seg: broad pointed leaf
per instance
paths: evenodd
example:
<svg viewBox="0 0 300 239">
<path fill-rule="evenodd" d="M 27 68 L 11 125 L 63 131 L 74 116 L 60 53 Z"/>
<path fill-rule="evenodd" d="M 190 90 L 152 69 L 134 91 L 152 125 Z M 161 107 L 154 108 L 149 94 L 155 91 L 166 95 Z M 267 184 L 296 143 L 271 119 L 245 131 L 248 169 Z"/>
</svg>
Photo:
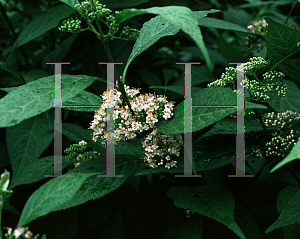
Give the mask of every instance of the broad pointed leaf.
<svg viewBox="0 0 300 239">
<path fill-rule="evenodd" d="M 32 117 L 42 113 L 48 110 L 54 106 L 54 76 L 49 76 L 28 83 L 24 85 L 20 86 L 12 91 L 0 100 L 0 127 L 9 127 L 17 124 L 24 120 Z M 96 77 L 87 76 L 81 75 L 62 75 L 62 97 L 63 103 L 68 100 L 74 97 L 81 92 L 90 85 L 92 84 Z"/>
<path fill-rule="evenodd" d="M 180 207 L 185 209 L 189 209 L 192 211 L 211 218 L 223 224 L 236 233 L 241 239 L 246 239 L 244 234 L 236 223 L 234 217 L 234 212 L 235 206 L 234 197 L 232 193 L 226 189 L 219 186 L 204 185 L 200 186 L 194 186 L 190 188 L 183 186 L 176 186 L 171 188 L 167 191 L 167 195 L 174 201 L 175 206 Z"/>
</svg>

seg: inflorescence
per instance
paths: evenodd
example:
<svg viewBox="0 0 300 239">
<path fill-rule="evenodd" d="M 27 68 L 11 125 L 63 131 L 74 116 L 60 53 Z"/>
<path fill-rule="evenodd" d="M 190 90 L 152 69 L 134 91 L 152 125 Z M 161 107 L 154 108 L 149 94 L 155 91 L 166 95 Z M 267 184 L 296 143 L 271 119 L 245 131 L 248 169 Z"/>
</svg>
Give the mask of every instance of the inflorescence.
<svg viewBox="0 0 300 239">
<path fill-rule="evenodd" d="M 18 228 L 14 230 L 14 232 L 12 232 L 12 228 L 8 227 L 6 227 L 7 231 L 7 233 L 5 233 L 5 236 L 10 238 L 10 237 L 12 234 L 13 233 L 13 236 L 16 238 L 20 238 L 20 236 L 24 236 L 25 238 L 29 238 L 36 239 L 40 237 L 40 236 L 38 233 L 35 237 L 31 237 L 33 236 L 33 233 L 27 229 L 29 229 L 30 228 L 26 227 L 19 226 Z"/>
<path fill-rule="evenodd" d="M 172 167 L 176 166 L 177 161 L 172 160 L 170 155 L 174 155 L 179 156 L 179 152 L 183 144 L 183 140 L 180 134 L 175 135 L 167 134 L 159 134 L 155 126 L 154 129 L 147 137 L 144 137 L 144 141 L 142 143 L 145 149 L 144 153 L 144 162 L 147 161 L 149 166 L 153 168 L 157 167 L 164 164 L 164 159 L 166 163 L 164 167 L 169 169 Z M 155 162 L 159 161 L 159 163 Z"/>
<path fill-rule="evenodd" d="M 261 82 L 255 74 L 258 69 L 262 68 L 269 63 L 261 57 L 253 57 L 249 59 L 249 62 L 242 64 L 236 68 L 232 67 L 228 67 L 225 69 L 225 73 L 222 73 L 221 78 L 209 84 L 208 83 L 208 87 L 224 87 L 231 82 L 235 87 L 235 82 L 237 79 L 237 70 L 244 69 L 245 78 L 243 81 L 245 89 L 250 96 L 246 99 L 250 100 L 254 100 L 264 102 L 271 99 L 267 93 L 271 92 L 275 93 L 279 96 L 284 97 L 287 88 L 286 84 L 283 84 L 282 78 L 285 76 L 284 73 L 275 71 L 266 72 L 262 77 Z M 234 92 L 238 92 L 235 89 Z"/>
<path fill-rule="evenodd" d="M 257 21 L 256 21 L 252 24 L 254 25 L 250 25 L 247 27 L 249 33 L 255 33 L 258 35 L 251 34 L 247 34 L 246 36 L 245 45 L 248 49 L 248 51 L 255 51 L 260 52 L 262 49 L 262 40 L 264 40 L 267 34 L 268 24 L 265 19 Z M 298 30 L 300 30 L 300 28 L 297 27 L 291 24 L 287 24 L 285 25 L 289 27 Z"/>
<path fill-rule="evenodd" d="M 70 145 L 70 147 L 64 150 L 64 153 L 68 155 L 65 156 L 66 160 L 73 160 L 75 168 L 76 167 L 77 167 L 83 163 L 86 163 L 93 160 L 94 159 L 99 157 L 100 153 L 99 153 L 96 151 L 85 151 L 88 149 L 87 142 L 86 142 L 82 140 L 78 144 L 74 144 Z"/>
<path fill-rule="evenodd" d="M 270 135 L 272 140 L 266 143 L 265 143 L 263 148 L 257 146 L 253 147 L 248 155 L 255 157 L 262 158 L 264 151 L 266 156 L 278 156 L 282 158 L 286 157 L 290 151 L 293 147 L 300 139 L 300 131 L 298 130 L 300 123 L 300 113 L 298 116 L 296 112 L 287 111 L 283 113 L 279 113 L 275 114 L 274 112 L 263 115 L 262 119 L 264 123 L 268 130 L 274 131 Z"/>
<path fill-rule="evenodd" d="M 174 103 L 166 101 L 166 96 L 149 94 L 139 94 L 139 89 L 134 88 L 132 89 L 128 86 L 124 85 L 126 93 L 129 99 L 133 111 L 135 115 L 131 114 L 127 105 L 123 106 L 120 97 L 122 93 L 114 89 L 104 92 L 102 97 L 104 101 L 101 108 L 95 112 L 94 118 L 90 127 L 93 131 L 93 139 L 95 142 L 99 139 L 105 148 L 107 137 L 115 140 L 108 143 L 114 143 L 118 145 L 121 140 L 131 140 L 144 131 L 153 130 L 144 140 L 142 144 L 145 149 L 144 156 L 144 162 L 147 161 L 148 165 L 153 168 L 163 164 L 164 159 L 166 163 L 164 167 L 169 168 L 176 166 L 176 161 L 171 160 L 171 155 L 179 155 L 180 147 L 182 143 L 182 139 L 181 135 L 158 134 L 155 124 L 161 120 L 171 119 Z M 113 137 L 108 137 L 106 123 L 107 121 L 107 108 L 113 107 L 115 108 L 113 116 L 115 129 Z M 110 120 L 113 117 L 109 116 Z M 158 164 L 155 163 L 159 160 Z"/>
<path fill-rule="evenodd" d="M 60 31 L 65 32 L 77 33 L 86 30 L 92 30 L 91 23 L 96 20 L 103 22 L 108 28 L 108 33 L 103 37 L 107 37 L 112 40 L 114 38 L 126 40 L 136 40 L 139 34 L 139 30 L 126 26 L 124 28 L 118 37 L 115 37 L 114 34 L 118 32 L 120 23 L 117 17 L 120 13 L 119 11 L 115 11 L 113 15 L 111 10 L 104 5 L 98 2 L 100 1 L 96 1 L 84 1 L 79 4 L 75 4 L 75 8 L 80 15 L 88 22 L 88 28 L 84 29 L 81 28 L 81 19 L 75 19 L 71 18 L 63 21 L 61 26 L 59 28 Z"/>
</svg>

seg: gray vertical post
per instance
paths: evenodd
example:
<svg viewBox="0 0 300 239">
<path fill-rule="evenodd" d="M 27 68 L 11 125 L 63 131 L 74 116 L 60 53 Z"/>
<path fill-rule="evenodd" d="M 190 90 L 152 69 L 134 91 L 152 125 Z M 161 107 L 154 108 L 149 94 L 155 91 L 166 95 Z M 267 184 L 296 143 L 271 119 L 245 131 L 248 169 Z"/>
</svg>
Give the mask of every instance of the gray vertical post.
<svg viewBox="0 0 300 239">
<path fill-rule="evenodd" d="M 106 175 L 98 175 L 98 177 L 124 177 L 124 175 L 115 175 L 115 152 L 114 135 L 114 122 L 113 118 L 114 110 L 114 106 L 112 107 L 108 107 L 107 110 L 107 129 L 106 160 Z M 122 63 L 98 63 L 101 64 L 106 64 L 107 66 L 107 92 L 109 92 L 109 90 L 114 89 L 115 84 L 114 65 L 115 64 L 124 64 Z M 114 102 L 114 96 L 110 96 L 113 98 L 107 98 L 110 100 Z M 110 86 L 112 85 L 113 87 Z"/>
<path fill-rule="evenodd" d="M 184 87 L 184 100 L 185 104 L 184 113 L 185 114 L 184 123 L 185 128 L 184 129 L 184 175 L 175 175 L 175 177 L 201 177 L 201 175 L 192 175 L 193 152 L 192 149 L 192 64 L 201 64 L 199 63 L 175 63 L 178 64 L 184 64 L 185 68 Z"/>
<path fill-rule="evenodd" d="M 62 69 L 62 64 L 70 64 L 69 62 L 65 62 L 63 63 L 45 63 L 48 64 L 54 64 L 55 84 L 55 97 L 54 101 L 55 111 L 54 132 L 54 175 L 45 175 L 45 177 L 71 177 L 71 175 L 62 175 L 62 129 L 61 112 L 62 102 L 61 91 Z"/>
<path fill-rule="evenodd" d="M 253 177 L 253 175 L 245 175 L 245 142 L 244 123 L 245 101 L 245 90 L 243 81 L 244 79 L 244 70 L 243 68 L 239 68 L 237 67 L 237 100 L 237 113 L 236 120 L 237 124 L 236 145 L 236 174 L 234 175 L 228 175 L 228 177 Z M 239 66 L 243 64 L 244 63 L 229 63 L 232 64 L 236 64 Z"/>
</svg>

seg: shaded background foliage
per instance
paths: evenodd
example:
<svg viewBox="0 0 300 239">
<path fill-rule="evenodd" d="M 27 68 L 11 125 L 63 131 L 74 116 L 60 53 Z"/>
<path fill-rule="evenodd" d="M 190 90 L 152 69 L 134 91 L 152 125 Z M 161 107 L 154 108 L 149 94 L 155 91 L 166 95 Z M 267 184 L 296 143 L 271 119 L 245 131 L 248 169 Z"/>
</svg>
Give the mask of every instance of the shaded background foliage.
<svg viewBox="0 0 300 239">
<path fill-rule="evenodd" d="M 81 190 L 91 187 L 90 197 L 84 201 L 84 192 L 77 194 L 67 203 L 61 205 L 55 210 L 33 220 L 27 224 L 33 232 L 44 234 L 49 238 L 165 238 L 202 238 L 206 239 L 223 238 L 283 238 L 288 239 L 299 238 L 300 232 L 299 223 L 300 219 L 295 219 L 293 224 L 265 233 L 266 229 L 276 221 L 283 206 L 276 206 L 277 198 L 290 198 L 300 185 L 285 167 L 272 174 L 268 173 L 274 164 L 264 169 L 260 176 L 252 181 L 247 178 L 230 178 L 226 176 L 235 174 L 235 133 L 220 133 L 217 123 L 193 133 L 193 153 L 197 160 L 196 170 L 203 176 L 199 178 L 177 178 L 173 175 L 183 173 L 183 150 L 178 160 L 182 164 L 178 168 L 169 170 L 147 169 L 140 158 L 141 149 L 135 141 L 116 148 L 116 153 L 123 164 L 127 163 L 127 167 L 117 167 L 117 172 L 127 176 L 119 181 L 107 181 L 94 185 L 90 183 L 91 179 L 81 186 Z M 247 62 L 252 55 L 266 57 L 267 53 L 266 45 L 259 53 L 250 53 L 244 45 L 247 26 L 266 17 L 283 24 L 291 8 L 292 1 L 220 1 L 216 0 L 204 1 L 192 0 L 184 1 L 168 0 L 164 1 L 132 0 L 115 1 L 107 0 L 101 2 L 113 10 L 120 11 L 124 8 L 133 8 L 142 9 L 161 6 L 185 6 L 195 11 L 218 9 L 223 11 L 208 15 L 212 18 L 225 20 L 244 28 L 244 32 L 201 26 L 202 35 L 215 70 L 209 73 L 202 54 L 191 38 L 181 31 L 175 35 L 162 38 L 134 60 L 128 69 L 126 80 L 128 86 L 141 88 L 142 93 L 154 93 L 167 95 L 169 101 L 174 100 L 176 106 L 183 101 L 184 70 L 182 65 L 176 65 L 175 62 L 201 62 L 200 66 L 193 66 L 193 92 L 196 93 L 220 76 L 229 62 Z M 46 65 L 45 62 L 71 62 L 71 65 L 63 65 L 63 75 L 83 75 L 106 79 L 106 66 L 97 63 L 109 61 L 102 45 L 92 32 L 86 31 L 79 34 L 62 33 L 57 29 L 62 21 L 76 12 L 60 1 L 10 1 L 0 0 L 2 7 L 0 31 L 0 88 L 17 87 L 47 76 L 53 77 L 53 65 Z M 0 142 L 1 170 L 8 169 L 12 175 L 12 185 L 14 192 L 10 199 L 10 210 L 3 210 L 2 226 L 16 226 L 26 202 L 35 191 L 51 179 L 24 178 L 22 174 L 31 169 L 30 160 L 31 153 L 36 149 L 35 156 L 41 161 L 36 166 L 36 172 L 41 167 L 51 166 L 54 142 L 45 142 L 44 147 L 32 149 L 28 147 L 28 157 L 17 152 L 26 146 L 27 135 L 35 135 L 41 132 L 39 125 L 53 123 L 53 108 L 37 117 L 22 121 L 18 126 L 0 128 Z M 91 133 L 86 132 L 94 113 L 63 109 L 63 149 L 83 139 L 88 140 Z M 134 41 L 113 40 L 108 42 L 115 62 L 123 62 L 123 65 L 117 65 L 118 72 L 122 73 L 134 45 Z M 50 11 L 49 17 L 45 25 L 40 25 L 35 37 L 27 32 L 24 36 L 33 39 L 20 45 L 18 38 L 30 22 L 42 15 L 46 11 Z M 91 162 L 71 172 L 101 172 L 105 175 L 105 161 Z M 151 14 L 143 14 L 130 19 L 122 24 L 141 29 L 144 23 L 155 16 Z M 106 83 L 94 79 L 85 90 L 99 96 L 106 88 Z M 248 174 L 256 174 L 266 161 L 252 158 L 247 162 L 252 166 L 245 169 Z M 299 17 L 295 10 L 289 19 L 288 23 L 299 26 Z M 15 144 L 13 154 L 8 152 L 9 140 L 15 141 L 17 135 L 20 141 Z M 13 159 L 22 158 L 23 165 L 15 165 L 19 172 L 13 170 Z M 275 100 L 268 105 L 268 110 L 281 110 Z M 70 162 L 63 162 L 63 173 L 67 173 Z M 299 176 L 299 163 L 293 162 L 295 173 Z M 0 89 L 0 98 L 5 97 L 9 92 Z M 231 128 L 232 124 L 222 121 L 224 125 L 218 126 Z M 272 50 L 276 52 L 276 41 L 271 42 Z M 246 145 L 248 150 L 254 143 L 250 139 Z M 299 86 L 299 82 L 292 76 L 287 76 Z M 210 212 L 206 207 L 211 202 L 211 208 L 217 211 Z M 293 104 L 299 115 L 298 101 Z M 184 208 L 195 212 L 189 216 Z M 258 130 L 252 121 L 253 132 Z M 275 56 L 273 64 L 280 60 Z"/>
</svg>

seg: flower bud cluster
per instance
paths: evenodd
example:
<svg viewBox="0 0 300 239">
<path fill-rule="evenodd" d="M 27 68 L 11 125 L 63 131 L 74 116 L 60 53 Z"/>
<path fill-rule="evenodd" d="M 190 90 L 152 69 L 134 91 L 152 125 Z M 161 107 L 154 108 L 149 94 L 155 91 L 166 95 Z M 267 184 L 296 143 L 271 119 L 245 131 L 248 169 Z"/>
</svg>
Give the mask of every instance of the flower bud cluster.
<svg viewBox="0 0 300 239">
<path fill-rule="evenodd" d="M 102 144 L 106 145 L 107 134 L 106 130 L 107 114 L 107 108 L 115 107 L 113 118 L 115 127 L 114 136 L 114 143 L 117 144 L 122 140 L 129 140 L 137 137 L 136 133 L 140 133 L 153 127 L 158 120 L 162 118 L 166 120 L 171 117 L 174 105 L 173 102 L 167 102 L 166 97 L 160 96 L 156 96 L 152 94 L 140 94 L 138 97 L 139 89 L 130 89 L 129 86 L 124 85 L 125 91 L 128 96 L 130 104 L 135 116 L 132 115 L 127 105 L 123 106 L 120 97 L 122 93 L 115 89 L 108 92 L 106 90 L 102 97 L 104 101 L 102 106 L 99 110 L 95 112 L 94 119 L 90 125 L 90 127 L 93 131 L 93 140 L 96 142 L 100 136 L 101 138 Z"/>
<path fill-rule="evenodd" d="M 74 144 L 70 145 L 70 147 L 64 150 L 64 153 L 68 154 L 64 157 L 68 160 L 73 160 L 74 162 L 74 166 L 77 167 L 81 164 L 84 163 L 91 161 L 96 158 L 101 154 L 96 151 L 91 151 L 83 152 L 88 149 L 87 142 L 86 142 L 82 140 L 82 141 L 79 142 L 79 144 Z"/>
<path fill-rule="evenodd" d="M 257 145 L 253 145 L 251 149 L 250 150 L 247 155 L 244 156 L 249 157 L 262 158 L 263 154 L 263 150 Z"/>
<path fill-rule="evenodd" d="M 73 18 L 69 19 L 63 21 L 61 26 L 58 29 L 63 32 L 69 32 L 74 33 L 80 30 L 81 30 L 81 20 L 77 19 L 71 19 Z"/>
<path fill-rule="evenodd" d="M 84 1 L 79 4 L 75 4 L 75 9 L 79 12 L 84 12 L 89 18 L 91 22 L 97 18 L 100 19 L 108 15 L 112 12 L 110 9 L 106 8 L 106 5 L 99 3 L 99 1 L 92 1 L 92 5 L 90 5 L 90 1 Z"/>
<path fill-rule="evenodd" d="M 95 3 L 95 11 L 93 11 L 89 13 L 88 12 L 88 16 L 92 22 L 94 20 L 97 19 L 95 18 L 102 19 L 103 17 L 107 17 L 107 15 L 111 16 L 113 15 L 108 15 L 112 13 L 113 12 L 109 9 L 105 7 L 107 6 L 105 5 L 100 4 L 97 0 Z"/>
<path fill-rule="evenodd" d="M 20 236 L 24 236 L 26 238 L 38 239 L 40 236 L 38 233 L 35 237 L 31 237 L 33 236 L 33 233 L 27 229 L 29 229 L 30 228 L 26 227 L 19 226 L 18 228 L 14 230 L 13 235 L 16 238 L 20 238 Z M 8 227 L 6 227 L 7 231 L 7 233 L 5 233 L 5 236 L 11 238 L 12 232 L 12 228 Z"/>
<path fill-rule="evenodd" d="M 266 60 L 261 57 L 253 57 L 249 59 L 249 62 L 242 64 L 238 66 L 237 65 L 237 69 L 243 69 L 245 75 L 254 75 L 257 70 L 266 66 L 269 63 Z"/>
<path fill-rule="evenodd" d="M 300 139 L 300 133 L 299 129 L 300 119 L 300 114 L 297 116 L 296 112 L 287 111 L 283 113 L 279 113 L 275 114 L 274 112 L 263 115 L 262 118 L 263 121 L 268 130 L 272 129 L 274 131 L 270 134 L 271 138 L 271 141 L 261 144 L 253 146 L 249 153 L 246 156 L 261 158 L 264 151 L 266 156 L 278 156 L 283 158 L 288 155 L 288 154 L 293 147 Z M 259 139 L 263 136 L 263 131 L 251 133 L 251 135 Z"/>
<path fill-rule="evenodd" d="M 189 209 L 184 208 L 186 212 L 186 217 L 189 218 L 191 217 L 191 214 L 195 213 Z"/>
<path fill-rule="evenodd" d="M 228 83 L 232 83 L 235 82 L 236 78 L 236 69 L 233 67 L 226 67 L 225 69 L 225 73 L 222 73 L 221 78 L 207 85 L 209 88 L 214 87 L 225 87 Z"/>
<path fill-rule="evenodd" d="M 109 16 L 105 16 L 106 18 L 106 23 L 109 27 L 109 33 L 107 34 L 111 35 L 114 35 L 119 29 L 119 24 L 117 22 L 116 18 L 114 16 L 110 15 Z"/>
<path fill-rule="evenodd" d="M 270 99 L 270 97 L 266 94 L 268 91 L 268 89 L 263 87 L 264 86 L 260 86 L 260 84 L 258 81 L 254 80 L 250 80 L 246 78 L 244 81 L 245 90 L 246 88 L 250 93 L 252 97 L 250 98 L 255 100 L 266 101 Z"/>
<path fill-rule="evenodd" d="M 169 134 L 159 134 L 155 126 L 154 129 L 147 137 L 144 137 L 144 141 L 142 143 L 145 149 L 144 154 L 144 160 L 150 167 L 155 168 L 165 163 L 165 168 L 177 167 L 176 165 L 177 161 L 171 159 L 171 155 L 179 156 L 179 152 L 183 144 L 183 140 L 180 134 L 175 135 Z"/>
<path fill-rule="evenodd" d="M 286 94 L 287 86 L 287 84 L 284 84 L 282 80 L 285 75 L 283 72 L 271 71 L 263 74 L 263 82 L 273 82 L 269 84 L 267 84 L 267 87 L 268 91 L 272 92 L 277 93 L 278 96 L 282 96 L 283 98 Z"/>
<path fill-rule="evenodd" d="M 271 92 L 277 93 L 278 96 L 285 96 L 287 87 L 286 84 L 283 84 L 282 77 L 284 77 L 284 73 L 275 71 L 266 72 L 263 76 L 263 80 L 259 81 L 255 74 L 257 70 L 267 65 L 269 63 L 261 57 L 253 57 L 249 59 L 249 62 L 242 64 L 236 68 L 230 67 L 226 67 L 225 72 L 221 76 L 221 78 L 207 85 L 209 87 L 225 87 L 229 83 L 235 84 L 237 77 L 237 71 L 244 70 L 245 78 L 243 81 L 245 89 L 250 95 L 248 100 L 265 101 L 270 100 L 270 96 L 266 93 Z M 254 76 L 254 79 L 251 79 L 247 76 Z M 263 82 L 269 83 L 265 85 Z M 233 91 L 237 93 L 237 89 Z"/>
<path fill-rule="evenodd" d="M 75 4 L 74 7 L 77 11 L 82 11 L 80 12 L 85 11 L 86 11 L 90 8 L 90 4 L 89 1 L 84 1 L 79 4 Z"/>
<path fill-rule="evenodd" d="M 263 116 L 264 124 L 265 122 L 266 127 L 274 127 L 277 131 L 281 131 L 284 127 L 286 128 L 290 128 L 295 124 L 300 123 L 300 113 L 297 117 L 297 113 L 291 111 L 287 111 L 283 113 L 277 113 L 277 115 L 276 116 L 274 112 L 270 113 L 269 113 Z"/>
<path fill-rule="evenodd" d="M 287 134 L 288 135 L 284 136 L 277 132 L 273 133 L 272 134 L 272 140 L 271 142 L 267 142 L 266 145 L 267 150 L 266 152 L 266 156 L 279 156 L 283 158 L 288 155 L 288 154 L 293 147 L 300 139 L 300 135 L 299 130 L 294 131 L 292 128 Z"/>
<path fill-rule="evenodd" d="M 113 35 L 118 32 L 119 28 L 119 22 L 116 16 L 121 13 L 119 11 L 115 11 L 115 17 L 112 13 L 112 9 L 106 8 L 106 5 L 102 4 L 97 0 L 93 0 L 91 1 L 84 1 L 79 4 L 75 4 L 75 8 L 87 21 L 91 22 L 97 19 L 105 23 L 109 29 L 107 35 L 104 35 L 104 37 L 108 36 L 108 38 L 112 40 L 116 38 L 127 40 L 134 40 L 138 38 L 139 31 L 130 27 L 126 26 L 118 37 L 114 37 Z M 72 19 L 64 20 L 62 24 L 59 28 L 60 31 L 66 32 L 77 33 L 75 32 L 86 30 L 86 29 L 81 30 L 81 20 L 76 19 L 74 20 Z M 90 30 L 90 28 L 86 28 Z"/>
<path fill-rule="evenodd" d="M 139 34 L 139 30 L 131 28 L 132 27 L 126 26 L 125 26 L 120 35 L 120 37 L 125 36 L 125 38 L 130 39 L 128 40 L 133 40 L 137 39 Z"/>
<path fill-rule="evenodd" d="M 263 80 L 267 82 L 272 82 L 274 80 L 280 78 L 278 79 L 282 79 L 285 75 L 283 72 L 273 71 L 269 71 L 271 72 L 267 72 L 263 74 Z"/>
</svg>

